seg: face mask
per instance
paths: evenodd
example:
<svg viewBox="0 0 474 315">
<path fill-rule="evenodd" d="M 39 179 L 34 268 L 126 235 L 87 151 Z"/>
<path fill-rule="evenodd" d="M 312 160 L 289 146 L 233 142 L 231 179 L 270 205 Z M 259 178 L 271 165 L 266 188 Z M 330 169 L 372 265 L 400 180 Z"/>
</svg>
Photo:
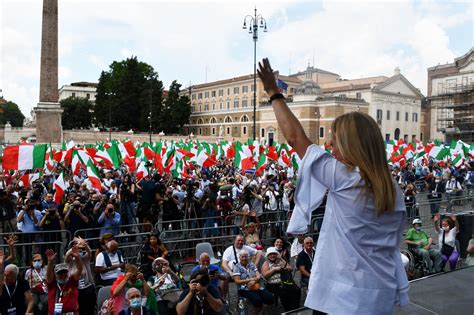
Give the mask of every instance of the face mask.
<svg viewBox="0 0 474 315">
<path fill-rule="evenodd" d="M 441 181 L 439 180 L 435 180 L 436 183 L 439 183 Z"/>
<path fill-rule="evenodd" d="M 141 298 L 135 298 L 131 299 L 129 304 L 131 308 L 132 308 L 136 309 L 141 307 Z"/>
<path fill-rule="evenodd" d="M 56 280 L 59 285 L 64 285 L 67 281 L 67 279 L 58 279 Z"/>
<path fill-rule="evenodd" d="M 418 226 L 414 228 L 418 231 L 422 231 L 423 228 L 419 226 Z"/>
<path fill-rule="evenodd" d="M 442 227 L 443 230 L 447 232 L 450 230 L 449 226 L 445 227 Z"/>
<path fill-rule="evenodd" d="M 33 262 L 33 267 L 36 269 L 38 269 L 42 267 L 42 263 L 40 261 L 37 261 Z"/>
<path fill-rule="evenodd" d="M 80 256 L 83 257 L 87 254 L 86 253 L 85 251 L 80 251 Z"/>
</svg>

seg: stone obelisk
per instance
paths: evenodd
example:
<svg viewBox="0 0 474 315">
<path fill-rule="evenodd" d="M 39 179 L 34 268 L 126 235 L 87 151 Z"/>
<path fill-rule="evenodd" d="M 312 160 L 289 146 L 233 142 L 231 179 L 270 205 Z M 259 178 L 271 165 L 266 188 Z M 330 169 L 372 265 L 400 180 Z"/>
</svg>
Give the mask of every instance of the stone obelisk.
<svg viewBox="0 0 474 315">
<path fill-rule="evenodd" d="M 40 82 L 40 89 L 39 102 L 37 106 L 34 110 L 36 118 L 36 137 L 38 143 L 60 143 L 62 140 L 62 131 L 61 118 L 62 110 L 58 101 L 58 7 L 58 0 L 43 0 L 42 28 L 41 49 Z"/>
</svg>

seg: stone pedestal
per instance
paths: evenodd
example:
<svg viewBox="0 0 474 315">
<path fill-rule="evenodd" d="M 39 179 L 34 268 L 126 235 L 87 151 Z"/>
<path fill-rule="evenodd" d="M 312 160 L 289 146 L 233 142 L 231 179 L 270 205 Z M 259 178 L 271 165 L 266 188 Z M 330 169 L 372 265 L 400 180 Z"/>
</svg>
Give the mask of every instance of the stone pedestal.
<svg viewBox="0 0 474 315">
<path fill-rule="evenodd" d="M 36 137 L 38 143 L 62 143 L 62 114 L 63 110 L 58 103 L 40 102 L 34 110 L 36 117 Z"/>
</svg>

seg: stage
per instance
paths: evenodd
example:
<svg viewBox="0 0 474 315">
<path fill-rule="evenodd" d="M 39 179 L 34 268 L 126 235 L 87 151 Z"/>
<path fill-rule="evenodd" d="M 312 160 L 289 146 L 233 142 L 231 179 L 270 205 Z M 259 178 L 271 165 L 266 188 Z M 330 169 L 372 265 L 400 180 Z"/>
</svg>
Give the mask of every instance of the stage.
<svg viewBox="0 0 474 315">
<path fill-rule="evenodd" d="M 410 289 L 409 293 L 410 299 L 410 304 L 402 308 L 397 308 L 395 314 L 400 315 L 431 315 L 435 314 L 464 315 L 474 315 L 474 266 L 453 271 L 421 278 L 410 282 Z M 311 315 L 312 311 L 308 309 L 300 309 L 284 314 L 292 314 Z"/>
<path fill-rule="evenodd" d="M 415 314 L 419 315 L 430 314 L 470 315 L 474 314 L 474 266 L 461 269 L 415 280 L 410 283 L 410 289 L 409 293 L 410 299 L 410 304 L 403 308 L 397 310 L 396 314 L 404 315 Z"/>
</svg>

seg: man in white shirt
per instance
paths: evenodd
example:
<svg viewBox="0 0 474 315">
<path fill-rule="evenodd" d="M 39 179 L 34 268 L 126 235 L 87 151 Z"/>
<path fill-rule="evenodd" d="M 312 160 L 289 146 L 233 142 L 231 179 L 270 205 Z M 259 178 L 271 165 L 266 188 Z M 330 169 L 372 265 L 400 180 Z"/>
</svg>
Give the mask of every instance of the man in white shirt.
<svg viewBox="0 0 474 315">
<path fill-rule="evenodd" d="M 221 266 L 223 270 L 229 274 L 233 274 L 233 266 L 240 261 L 239 255 L 240 251 L 244 250 L 244 249 L 248 252 L 250 257 L 253 257 L 253 262 L 256 264 L 256 266 L 262 255 L 262 252 L 244 244 L 244 237 L 240 234 L 236 236 L 236 237 L 233 245 L 228 247 L 223 253 Z"/>
<path fill-rule="evenodd" d="M 118 243 L 114 240 L 110 240 L 106 245 L 107 250 L 98 254 L 96 258 L 95 265 L 95 272 L 100 274 L 100 284 L 105 286 L 114 284 L 113 283 L 122 272 L 121 268 L 125 268 L 125 264 L 122 256 L 118 248 Z"/>
<path fill-rule="evenodd" d="M 451 209 L 453 204 L 453 200 L 452 202 L 451 199 L 456 199 L 456 197 L 460 195 L 462 191 L 462 187 L 460 183 L 457 180 L 454 175 L 453 176 L 452 174 L 450 179 L 446 184 L 446 197 L 447 195 L 448 205 L 447 209 L 448 213 Z"/>
</svg>

